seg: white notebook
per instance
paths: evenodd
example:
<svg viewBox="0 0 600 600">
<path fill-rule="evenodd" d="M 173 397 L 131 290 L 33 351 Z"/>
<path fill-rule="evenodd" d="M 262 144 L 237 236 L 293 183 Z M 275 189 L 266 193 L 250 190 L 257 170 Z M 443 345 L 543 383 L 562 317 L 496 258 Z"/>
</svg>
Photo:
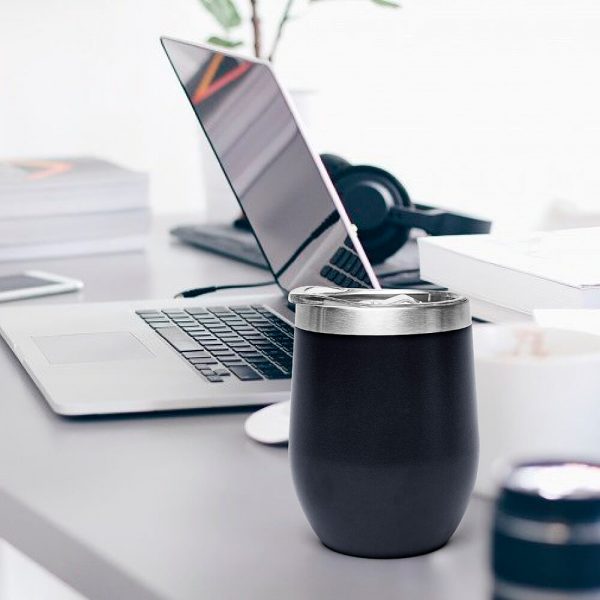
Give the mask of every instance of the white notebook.
<svg viewBox="0 0 600 600">
<path fill-rule="evenodd" d="M 114 212 L 148 207 L 149 187 L 149 179 L 147 174 L 127 169 L 107 161 L 90 157 L 60 159 L 0 161 L 0 219 L 8 219 L 102 212 Z"/>
<path fill-rule="evenodd" d="M 427 237 L 419 239 L 421 278 L 446 287 L 487 303 L 523 313 L 529 313 L 538 308 L 600 308 L 600 227 L 536 233 L 516 236 L 476 235 Z"/>
</svg>

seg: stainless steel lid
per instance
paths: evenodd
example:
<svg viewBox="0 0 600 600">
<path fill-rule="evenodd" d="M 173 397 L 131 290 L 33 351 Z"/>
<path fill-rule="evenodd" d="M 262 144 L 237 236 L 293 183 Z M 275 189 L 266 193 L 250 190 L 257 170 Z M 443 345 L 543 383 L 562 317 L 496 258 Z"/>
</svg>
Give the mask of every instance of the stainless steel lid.
<svg viewBox="0 0 600 600">
<path fill-rule="evenodd" d="M 462 329 L 472 324 L 469 303 L 466 297 L 449 292 L 420 290 L 385 290 L 334 288 L 319 286 L 306 286 L 291 290 L 288 300 L 296 305 L 295 326 L 301 329 L 314 332 L 342 335 L 373 335 L 384 336 L 434 333 Z"/>
</svg>

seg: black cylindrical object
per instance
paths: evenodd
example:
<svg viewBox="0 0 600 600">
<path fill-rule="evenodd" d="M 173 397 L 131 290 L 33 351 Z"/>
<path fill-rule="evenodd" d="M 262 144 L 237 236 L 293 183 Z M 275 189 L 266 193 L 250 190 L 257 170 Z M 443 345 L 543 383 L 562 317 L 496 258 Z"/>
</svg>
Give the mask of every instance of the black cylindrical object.
<svg viewBox="0 0 600 600">
<path fill-rule="evenodd" d="M 462 518 L 474 484 L 478 455 L 478 444 L 470 313 L 467 299 L 447 292 L 380 290 L 343 290 L 309 287 L 292 291 L 289 299 L 296 304 L 290 435 L 290 454 L 292 473 L 299 500 L 313 530 L 325 545 L 338 552 L 365 557 L 401 557 L 427 553 L 446 544 Z"/>
<path fill-rule="evenodd" d="M 497 501 L 494 522 L 492 542 L 492 556 L 494 576 L 494 599 L 499 600 L 528 600 L 540 598 L 579 600 L 600 600 L 600 465 L 577 462 L 550 462 L 519 465 L 513 470 L 506 480 Z"/>
</svg>

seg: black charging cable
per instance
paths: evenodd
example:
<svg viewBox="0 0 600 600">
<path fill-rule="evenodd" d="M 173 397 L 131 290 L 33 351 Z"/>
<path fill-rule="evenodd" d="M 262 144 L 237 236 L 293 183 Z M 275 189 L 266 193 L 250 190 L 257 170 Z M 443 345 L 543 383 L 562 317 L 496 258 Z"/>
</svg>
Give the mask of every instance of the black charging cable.
<svg viewBox="0 0 600 600">
<path fill-rule="evenodd" d="M 307 247 L 311 243 L 319 237 L 339 220 L 339 212 L 335 210 L 309 235 L 275 275 L 279 278 Z M 214 286 L 210 286 L 185 290 L 175 295 L 175 298 L 192 298 L 222 290 L 248 288 L 267 286 L 276 283 L 276 280 L 269 281 L 250 284 L 241 284 Z"/>
<path fill-rule="evenodd" d="M 259 287 L 272 285 L 276 283 L 274 279 L 269 281 L 250 284 L 215 285 L 211 286 L 190 289 L 182 291 L 174 296 L 176 298 L 193 298 L 218 291 L 222 290 L 248 288 Z"/>
<path fill-rule="evenodd" d="M 275 275 L 279 278 L 308 246 L 310 244 L 317 239 L 339 220 L 339 211 L 335 210 L 326 217 L 322 223 L 318 225 L 296 250 L 279 271 Z M 274 280 L 250 284 L 241 284 L 214 286 L 210 286 L 185 290 L 175 295 L 174 298 L 193 298 L 221 290 L 232 289 L 251 288 L 271 285 L 277 282 Z"/>
</svg>

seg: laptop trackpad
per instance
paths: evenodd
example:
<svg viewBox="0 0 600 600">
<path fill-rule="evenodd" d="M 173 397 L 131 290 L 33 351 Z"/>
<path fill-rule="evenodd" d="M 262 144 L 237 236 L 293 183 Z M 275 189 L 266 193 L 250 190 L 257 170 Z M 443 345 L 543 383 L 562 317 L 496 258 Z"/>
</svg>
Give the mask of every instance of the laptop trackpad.
<svg viewBox="0 0 600 600">
<path fill-rule="evenodd" d="M 96 333 L 33 337 L 33 341 L 51 364 L 65 364 L 133 360 L 152 358 L 153 354 L 142 342 L 129 332 L 118 332 Z"/>
</svg>

